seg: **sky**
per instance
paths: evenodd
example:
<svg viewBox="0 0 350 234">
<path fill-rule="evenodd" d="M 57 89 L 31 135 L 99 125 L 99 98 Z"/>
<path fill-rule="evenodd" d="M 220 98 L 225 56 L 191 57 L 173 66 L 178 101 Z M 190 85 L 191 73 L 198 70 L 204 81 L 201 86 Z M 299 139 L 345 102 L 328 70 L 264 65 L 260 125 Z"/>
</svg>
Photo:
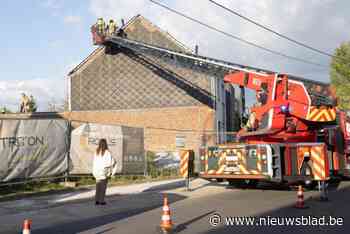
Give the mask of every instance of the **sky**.
<svg viewBox="0 0 350 234">
<path fill-rule="evenodd" d="M 46 111 L 49 103 L 62 103 L 67 92 L 66 77 L 70 70 L 79 63 L 95 49 L 91 42 L 90 27 L 95 21 L 97 17 L 112 18 L 119 23 L 123 17 L 126 21 L 136 14 L 141 14 L 158 26 L 167 31 L 190 48 L 199 45 L 199 54 L 242 64 L 300 76 L 310 79 L 328 82 L 330 58 L 301 47 L 282 39 L 223 10 L 206 0 L 158 0 L 158 1 L 213 26 L 240 37 L 268 48 L 293 56 L 323 64 L 325 68 L 298 62 L 265 52 L 200 26 L 170 12 L 146 0 L 32 0 L 28 1 L 18 0 L 1 0 L 2 6 L 0 10 L 0 25 L 1 29 L 0 46 L 0 107 L 5 106 L 17 112 L 21 92 L 31 94 L 36 98 L 40 111 Z M 220 3 L 275 30 L 295 39 L 324 51 L 331 53 L 343 42 L 350 41 L 350 16 L 348 12 L 350 8 L 350 2 L 346 0 L 295 0 L 291 1 L 285 0 L 216 0 Z"/>
</svg>

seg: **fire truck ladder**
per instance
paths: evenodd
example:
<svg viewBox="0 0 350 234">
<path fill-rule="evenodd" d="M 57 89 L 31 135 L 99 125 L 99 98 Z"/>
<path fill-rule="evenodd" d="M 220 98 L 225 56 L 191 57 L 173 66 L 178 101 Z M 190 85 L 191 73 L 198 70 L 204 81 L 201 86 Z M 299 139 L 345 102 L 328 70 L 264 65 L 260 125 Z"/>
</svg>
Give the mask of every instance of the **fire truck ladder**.
<svg viewBox="0 0 350 234">
<path fill-rule="evenodd" d="M 236 71 L 240 71 L 264 75 L 275 74 L 275 72 L 263 69 L 242 65 L 204 56 L 196 55 L 191 53 L 172 50 L 141 42 L 132 40 L 122 37 L 113 35 L 106 38 L 105 41 L 106 44 L 111 43 L 119 47 L 129 49 L 136 53 L 146 54 L 160 58 L 166 62 L 172 64 L 178 64 L 184 67 L 190 68 L 214 75 L 223 77 L 225 74 Z M 317 86 L 323 88 L 330 86 L 326 83 L 306 79 L 294 76 L 288 75 L 289 79 L 303 82 L 313 100 L 319 105 L 326 105 L 328 106 L 333 105 L 333 100 L 327 95 L 322 94 L 321 92 L 316 92 L 313 88 Z"/>
</svg>

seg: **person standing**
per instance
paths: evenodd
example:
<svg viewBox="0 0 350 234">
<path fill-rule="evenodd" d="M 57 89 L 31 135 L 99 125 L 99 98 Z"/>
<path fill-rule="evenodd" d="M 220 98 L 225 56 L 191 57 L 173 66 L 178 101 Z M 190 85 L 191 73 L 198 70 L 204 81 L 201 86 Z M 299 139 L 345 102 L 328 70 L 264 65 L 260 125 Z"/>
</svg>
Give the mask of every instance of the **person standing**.
<svg viewBox="0 0 350 234">
<path fill-rule="evenodd" d="M 106 191 L 107 187 L 108 177 L 112 175 L 112 172 L 114 164 L 114 160 L 109 151 L 106 139 L 100 139 L 93 159 L 93 176 L 95 177 L 96 181 L 96 182 L 95 205 L 106 205 L 105 198 Z"/>
<path fill-rule="evenodd" d="M 20 112 L 23 113 L 27 112 L 27 105 L 29 104 L 29 100 L 28 96 L 24 93 L 22 93 L 20 107 Z"/>
<path fill-rule="evenodd" d="M 104 22 L 103 18 L 98 18 L 97 23 L 97 31 L 100 36 L 105 36 L 106 26 L 105 22 Z"/>
<path fill-rule="evenodd" d="M 115 33 L 117 29 L 117 26 L 113 19 L 111 19 L 109 20 L 108 29 L 108 34 L 109 36 L 113 36 Z"/>
</svg>

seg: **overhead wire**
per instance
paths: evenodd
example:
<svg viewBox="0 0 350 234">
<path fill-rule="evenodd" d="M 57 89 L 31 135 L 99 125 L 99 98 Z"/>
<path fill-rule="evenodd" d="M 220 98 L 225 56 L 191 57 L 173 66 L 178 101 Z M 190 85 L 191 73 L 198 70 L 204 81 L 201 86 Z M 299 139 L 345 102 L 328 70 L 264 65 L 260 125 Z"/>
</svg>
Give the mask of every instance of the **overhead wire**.
<svg viewBox="0 0 350 234">
<path fill-rule="evenodd" d="M 273 54 L 278 55 L 282 57 L 300 62 L 316 66 L 323 68 L 329 68 L 323 64 L 318 63 L 304 59 L 293 56 L 274 50 L 267 48 L 263 46 L 250 41 L 244 39 L 227 32 L 224 31 L 216 27 L 210 25 L 192 17 L 178 11 L 165 5 L 154 0 L 148 0 L 151 2 L 167 10 L 183 17 L 189 20 L 199 24 L 205 27 L 222 34 L 226 36 L 242 42 L 251 46 L 255 47 Z"/>
<path fill-rule="evenodd" d="M 274 34 L 280 37 L 296 44 L 300 46 L 308 49 L 328 57 L 343 60 L 343 58 L 336 56 L 335 56 L 328 52 L 323 51 L 307 44 L 287 36 L 268 27 L 256 21 L 241 14 L 236 11 L 221 4 L 213 0 L 209 0 L 210 2 L 223 9 L 247 21 L 261 28 L 265 29 L 265 30 Z"/>
</svg>

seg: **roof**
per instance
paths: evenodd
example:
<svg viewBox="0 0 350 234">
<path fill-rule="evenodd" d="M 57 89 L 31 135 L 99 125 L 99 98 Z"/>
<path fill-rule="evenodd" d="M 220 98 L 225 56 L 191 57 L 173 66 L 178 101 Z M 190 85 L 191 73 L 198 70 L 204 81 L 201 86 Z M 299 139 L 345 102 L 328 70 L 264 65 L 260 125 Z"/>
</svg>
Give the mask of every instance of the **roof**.
<svg viewBox="0 0 350 234">
<path fill-rule="evenodd" d="M 139 14 L 135 16 L 124 25 L 123 29 L 127 34 L 129 31 L 128 37 L 129 39 L 133 39 L 133 37 L 137 36 L 141 36 L 137 33 L 133 33 L 132 29 L 135 25 L 137 26 L 141 24 L 143 24 L 144 27 L 149 29 L 148 34 L 149 35 L 155 32 L 157 32 L 161 34 L 167 38 L 165 39 L 167 39 L 177 45 L 177 46 L 181 48 L 179 49 L 185 52 L 193 52 L 191 49 L 184 44 L 178 40 L 167 31 L 165 31 L 159 27 L 143 16 Z M 140 35 L 144 37 L 142 37 L 137 40 L 145 43 L 152 44 L 160 46 L 161 43 L 153 38 L 151 40 L 147 40 L 146 35 Z M 168 48 L 170 47 L 166 45 L 162 47 Z"/>
<path fill-rule="evenodd" d="M 192 52 L 192 50 L 179 41 L 169 33 L 160 28 L 144 17 L 140 14 L 131 18 L 122 28 L 127 35 L 129 39 L 135 40 L 150 44 L 156 45 L 162 47 L 185 52 Z M 104 52 L 104 46 L 99 46 L 82 61 L 67 74 L 70 76 L 72 75 L 97 57 Z"/>
</svg>

